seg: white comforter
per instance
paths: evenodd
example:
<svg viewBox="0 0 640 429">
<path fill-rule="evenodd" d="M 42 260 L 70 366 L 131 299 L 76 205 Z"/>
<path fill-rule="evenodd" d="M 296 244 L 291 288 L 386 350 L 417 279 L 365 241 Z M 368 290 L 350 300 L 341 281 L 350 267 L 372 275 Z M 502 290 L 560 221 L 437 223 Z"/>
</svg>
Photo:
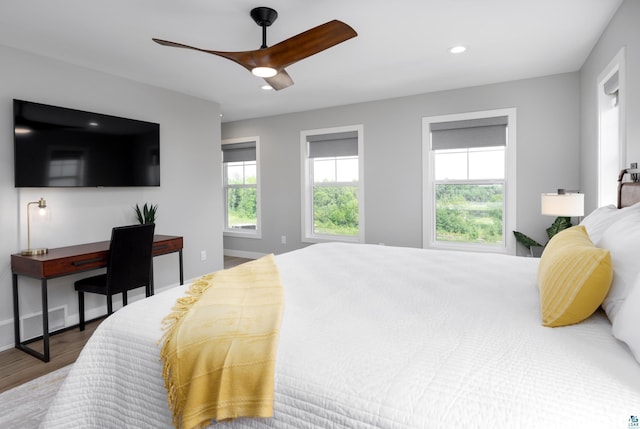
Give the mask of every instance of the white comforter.
<svg viewBox="0 0 640 429">
<path fill-rule="evenodd" d="M 609 320 L 600 312 L 578 325 L 559 328 L 541 327 L 536 281 L 537 259 L 501 255 L 437 251 L 368 245 L 320 244 L 276 257 L 287 299 L 278 349 L 274 418 L 270 419 L 239 419 L 214 425 L 223 428 L 530 428 L 627 428 L 630 416 L 640 414 L 640 367 L 624 344 L 613 339 Z M 185 288 L 179 287 L 127 306 L 102 323 L 79 357 L 42 424 L 47 428 L 170 428 L 171 423 L 158 355 L 162 319 Z"/>
</svg>

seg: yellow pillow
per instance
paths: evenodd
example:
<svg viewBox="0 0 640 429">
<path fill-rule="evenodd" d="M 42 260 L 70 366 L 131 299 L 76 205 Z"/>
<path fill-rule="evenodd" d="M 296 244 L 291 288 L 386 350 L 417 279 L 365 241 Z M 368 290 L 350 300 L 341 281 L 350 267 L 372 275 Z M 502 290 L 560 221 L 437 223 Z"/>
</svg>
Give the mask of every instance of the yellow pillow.
<svg viewBox="0 0 640 429">
<path fill-rule="evenodd" d="M 540 261 L 538 271 L 538 281 L 543 325 L 553 327 L 562 326 L 577 323 L 589 317 L 602 303 L 611 285 L 613 274 L 610 254 L 608 250 L 595 247 L 589 238 L 584 226 L 576 226 L 562 231 L 553 237 L 545 248 Z"/>
</svg>

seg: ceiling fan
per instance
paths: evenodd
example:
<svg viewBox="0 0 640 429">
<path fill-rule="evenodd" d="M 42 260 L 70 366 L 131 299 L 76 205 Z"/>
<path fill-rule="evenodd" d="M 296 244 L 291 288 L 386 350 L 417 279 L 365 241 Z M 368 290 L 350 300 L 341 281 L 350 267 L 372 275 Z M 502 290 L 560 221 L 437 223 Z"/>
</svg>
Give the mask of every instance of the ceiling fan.
<svg viewBox="0 0 640 429">
<path fill-rule="evenodd" d="M 272 46 L 268 47 L 266 41 L 266 30 L 276 19 L 278 15 L 274 9 L 267 7 L 258 7 L 251 10 L 250 15 L 258 26 L 262 26 L 262 46 L 258 50 L 235 52 L 228 52 L 209 50 L 199 48 L 161 39 L 153 38 L 156 43 L 166 46 L 190 49 L 223 57 L 233 61 L 249 70 L 255 75 L 263 78 L 274 90 L 280 90 L 293 85 L 293 81 L 287 72 L 285 68 L 303 59 L 320 52 L 358 35 L 350 26 L 338 20 L 333 20 L 296 35 Z"/>
</svg>

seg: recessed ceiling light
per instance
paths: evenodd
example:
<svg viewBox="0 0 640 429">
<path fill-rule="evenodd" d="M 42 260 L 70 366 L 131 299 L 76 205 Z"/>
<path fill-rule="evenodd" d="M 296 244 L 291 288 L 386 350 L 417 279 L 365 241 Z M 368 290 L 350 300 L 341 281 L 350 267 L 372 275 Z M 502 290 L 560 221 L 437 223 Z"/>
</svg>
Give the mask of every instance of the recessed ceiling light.
<svg viewBox="0 0 640 429">
<path fill-rule="evenodd" d="M 269 85 L 267 84 L 263 85 L 261 87 L 262 90 L 266 90 L 266 91 L 274 89 Z"/>
<path fill-rule="evenodd" d="M 459 45 L 460 46 L 455 46 L 449 49 L 449 52 L 455 54 L 461 53 L 466 51 L 467 48 L 465 46 Z"/>
<path fill-rule="evenodd" d="M 90 124 L 89 125 L 93 127 L 97 127 L 99 124 L 98 122 L 92 121 L 88 123 Z"/>
</svg>

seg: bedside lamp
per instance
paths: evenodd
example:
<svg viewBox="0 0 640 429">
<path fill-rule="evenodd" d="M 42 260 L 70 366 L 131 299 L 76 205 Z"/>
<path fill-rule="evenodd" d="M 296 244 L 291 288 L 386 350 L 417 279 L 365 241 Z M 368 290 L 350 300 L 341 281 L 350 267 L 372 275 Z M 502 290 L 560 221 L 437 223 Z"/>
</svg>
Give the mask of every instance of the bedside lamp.
<svg viewBox="0 0 640 429">
<path fill-rule="evenodd" d="M 559 188 L 557 193 L 545 193 L 541 194 L 541 215 L 557 216 L 552 225 L 546 229 L 548 239 L 550 239 L 559 232 L 572 226 L 570 217 L 582 217 L 584 214 L 584 194 L 581 194 L 576 191 L 567 191 Z M 540 257 L 544 249 L 545 245 L 539 243 L 535 240 L 518 231 L 513 231 L 517 241 L 525 246 L 529 249 L 531 256 Z"/>
<path fill-rule="evenodd" d="M 558 216 L 551 227 L 546 230 L 549 238 L 562 230 L 572 226 L 570 218 L 575 217 L 581 218 L 584 214 L 584 194 L 581 194 L 576 191 L 567 191 L 559 188 L 557 193 L 545 193 L 541 195 L 541 215 Z"/>
<path fill-rule="evenodd" d="M 582 217 L 584 214 L 584 195 L 574 191 L 566 191 L 563 189 L 558 189 L 558 193 L 546 193 L 541 195 L 541 214 L 562 217 Z"/>
<path fill-rule="evenodd" d="M 22 251 L 21 254 L 24 256 L 31 256 L 40 255 L 48 253 L 48 248 L 40 248 L 32 249 L 30 245 L 30 206 L 36 204 L 38 205 L 40 215 L 46 214 L 46 201 L 44 198 L 40 198 L 40 200 L 35 202 L 29 202 L 27 205 L 27 216 L 28 238 L 27 249 Z"/>
</svg>

